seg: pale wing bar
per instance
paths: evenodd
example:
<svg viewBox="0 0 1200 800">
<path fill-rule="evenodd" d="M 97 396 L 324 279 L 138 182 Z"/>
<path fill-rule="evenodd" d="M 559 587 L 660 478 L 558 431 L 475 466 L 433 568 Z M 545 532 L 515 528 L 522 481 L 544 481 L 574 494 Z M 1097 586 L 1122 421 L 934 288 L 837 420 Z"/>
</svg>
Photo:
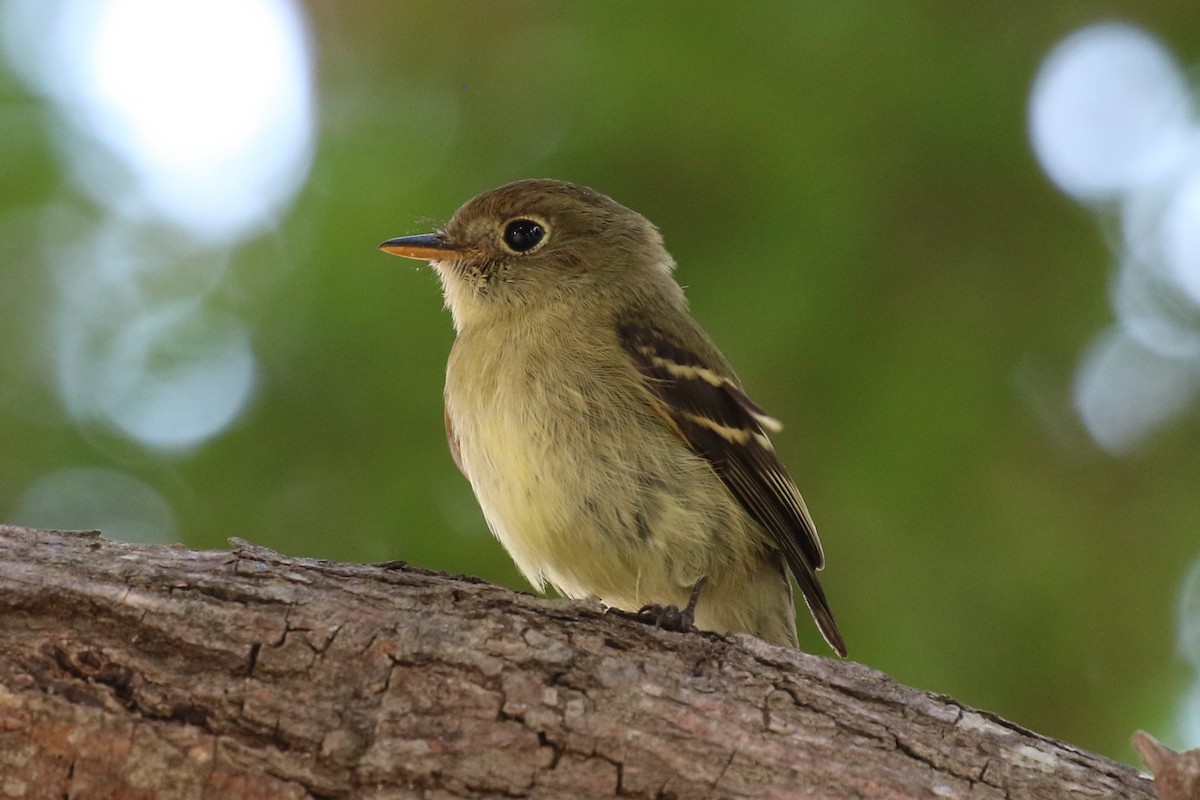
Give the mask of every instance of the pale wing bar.
<svg viewBox="0 0 1200 800">
<path fill-rule="evenodd" d="M 844 655 L 846 650 L 815 572 L 824 566 L 824 557 L 813 522 L 800 495 L 763 429 L 778 430 L 780 425 L 751 401 L 731 378 L 717 373 L 696 354 L 683 348 L 653 326 L 627 321 L 618 325 L 618 337 L 659 404 L 659 410 L 692 450 L 706 459 L 735 498 L 764 529 L 784 555 L 825 638 L 835 650 Z"/>
</svg>

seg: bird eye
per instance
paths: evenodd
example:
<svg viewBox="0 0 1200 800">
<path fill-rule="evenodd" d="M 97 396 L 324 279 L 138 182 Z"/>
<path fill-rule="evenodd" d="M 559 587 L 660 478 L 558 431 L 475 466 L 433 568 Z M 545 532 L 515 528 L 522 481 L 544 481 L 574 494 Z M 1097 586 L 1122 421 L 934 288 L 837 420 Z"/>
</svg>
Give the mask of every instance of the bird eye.
<svg viewBox="0 0 1200 800">
<path fill-rule="evenodd" d="M 503 239 L 508 248 L 517 253 L 523 253 L 531 250 L 541 243 L 547 233 L 542 224 L 530 219 L 521 218 L 509 222 L 505 227 L 503 234 Z"/>
</svg>

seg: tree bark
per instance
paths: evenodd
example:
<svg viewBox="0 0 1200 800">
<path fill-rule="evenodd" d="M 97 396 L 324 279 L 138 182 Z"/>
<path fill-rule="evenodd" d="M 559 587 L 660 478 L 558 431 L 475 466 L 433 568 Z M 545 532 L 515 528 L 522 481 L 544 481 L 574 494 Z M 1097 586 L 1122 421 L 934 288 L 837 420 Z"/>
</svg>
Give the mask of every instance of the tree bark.
<svg viewBox="0 0 1200 800">
<path fill-rule="evenodd" d="M 1153 798 L 1152 785 L 1132 768 L 1046 738 L 946 697 L 906 687 L 867 667 L 771 646 L 751 637 L 669 633 L 608 613 L 593 604 L 542 600 L 486 584 L 398 565 L 360 565 L 291 558 L 236 540 L 233 553 L 105 541 L 99 534 L 0 528 L 0 798 L 678 798 Z"/>
</svg>

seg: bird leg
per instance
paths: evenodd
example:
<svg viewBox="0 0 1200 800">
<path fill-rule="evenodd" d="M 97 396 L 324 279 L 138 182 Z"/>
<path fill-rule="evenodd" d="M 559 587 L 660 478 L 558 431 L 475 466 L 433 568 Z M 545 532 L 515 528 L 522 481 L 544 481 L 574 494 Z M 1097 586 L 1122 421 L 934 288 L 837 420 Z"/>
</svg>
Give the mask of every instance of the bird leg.
<svg viewBox="0 0 1200 800">
<path fill-rule="evenodd" d="M 679 632 L 688 632 L 694 629 L 695 609 L 702 591 L 708 580 L 706 576 L 699 579 L 692 588 L 688 602 L 685 608 L 681 610 L 674 605 L 647 604 L 640 609 L 633 618 L 648 624 L 653 624 L 661 629 Z"/>
</svg>

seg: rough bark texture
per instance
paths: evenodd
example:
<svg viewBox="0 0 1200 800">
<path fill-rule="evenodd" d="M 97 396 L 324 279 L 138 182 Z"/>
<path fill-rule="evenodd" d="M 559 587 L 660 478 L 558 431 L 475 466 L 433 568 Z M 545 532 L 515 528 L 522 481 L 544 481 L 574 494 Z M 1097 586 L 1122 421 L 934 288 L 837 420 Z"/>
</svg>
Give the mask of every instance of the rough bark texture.
<svg viewBox="0 0 1200 800">
<path fill-rule="evenodd" d="M 1150 735 L 1142 731 L 1136 731 L 1132 738 L 1132 743 L 1154 776 L 1154 784 L 1158 800 L 1198 800 L 1200 796 L 1200 748 L 1178 753 L 1162 745 Z"/>
<path fill-rule="evenodd" d="M 542 600 L 474 581 L 393 565 L 357 565 L 289 558 L 237 541 L 234 553 L 108 542 L 98 535 L 0 528 L 0 798 L 442 798 L 465 797 L 806 798 L 1153 798 L 1152 785 L 1133 769 L 1038 735 L 944 697 L 905 687 L 864 666 L 773 647 L 752 638 L 662 632 L 584 604 Z"/>
</svg>

